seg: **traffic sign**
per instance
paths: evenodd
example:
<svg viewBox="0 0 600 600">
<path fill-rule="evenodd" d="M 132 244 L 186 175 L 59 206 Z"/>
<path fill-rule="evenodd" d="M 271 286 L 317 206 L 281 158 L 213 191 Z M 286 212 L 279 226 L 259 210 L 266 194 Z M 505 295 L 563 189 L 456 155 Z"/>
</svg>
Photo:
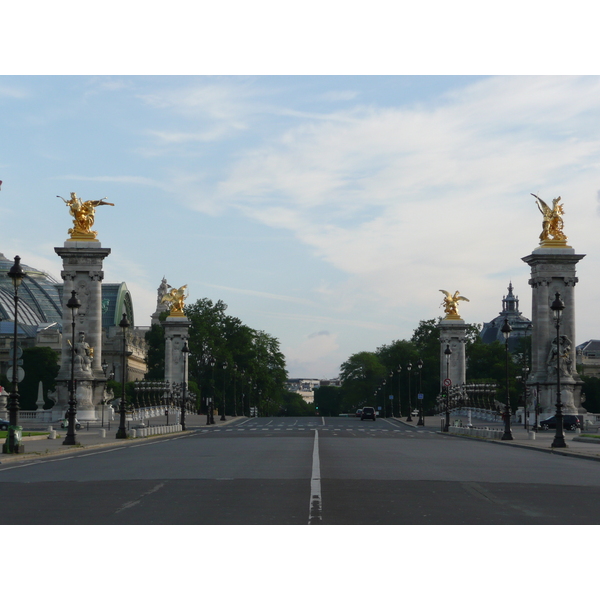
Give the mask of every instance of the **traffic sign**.
<svg viewBox="0 0 600 600">
<path fill-rule="evenodd" d="M 17 382 L 21 383 L 25 375 L 23 368 L 19 366 L 18 368 L 17 366 Z M 13 368 L 11 365 L 7 371 L 7 377 L 11 382 L 13 378 Z"/>
<path fill-rule="evenodd" d="M 452 385 L 451 379 L 447 378 L 443 381 L 444 386 L 448 387 Z"/>
<path fill-rule="evenodd" d="M 417 396 L 418 401 L 419 400 L 423 400 L 424 399 L 424 395 L 423 393 L 419 393 Z"/>
</svg>

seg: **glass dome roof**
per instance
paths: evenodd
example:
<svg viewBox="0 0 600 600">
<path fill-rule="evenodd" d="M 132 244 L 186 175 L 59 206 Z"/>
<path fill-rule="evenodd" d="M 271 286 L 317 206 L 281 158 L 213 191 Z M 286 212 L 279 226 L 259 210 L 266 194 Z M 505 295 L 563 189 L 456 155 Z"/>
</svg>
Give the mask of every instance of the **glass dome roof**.
<svg viewBox="0 0 600 600">
<path fill-rule="evenodd" d="M 26 325 L 36 325 L 43 323 L 62 322 L 60 296 L 57 288 L 58 282 L 46 273 L 23 264 L 20 264 L 24 272 L 24 277 L 18 291 L 19 301 L 18 305 L 19 315 L 19 323 Z M 9 260 L 0 251 L 0 319 L 8 321 L 14 321 L 14 289 L 12 281 L 7 274 L 15 260 Z"/>
</svg>

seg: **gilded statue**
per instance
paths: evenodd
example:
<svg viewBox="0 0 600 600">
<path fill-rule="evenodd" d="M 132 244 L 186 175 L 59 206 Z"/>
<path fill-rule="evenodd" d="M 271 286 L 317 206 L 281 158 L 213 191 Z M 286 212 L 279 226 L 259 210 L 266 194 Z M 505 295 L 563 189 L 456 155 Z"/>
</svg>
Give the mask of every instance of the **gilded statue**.
<svg viewBox="0 0 600 600">
<path fill-rule="evenodd" d="M 562 216 L 564 213 L 563 205 L 560 204 L 561 198 L 560 196 L 552 200 L 552 208 L 547 205 L 544 201 L 534 194 L 530 194 L 536 198 L 536 204 L 543 216 L 542 231 L 539 237 L 541 245 L 565 245 L 567 237 L 563 232 L 563 221 Z M 554 242 L 559 244 L 552 244 Z"/>
<path fill-rule="evenodd" d="M 184 307 L 184 300 L 188 297 L 187 288 L 187 284 L 179 288 L 174 288 L 169 285 L 170 291 L 162 297 L 161 302 L 170 306 L 170 316 L 179 317 L 185 316 L 183 311 Z"/>
<path fill-rule="evenodd" d="M 469 299 L 463 296 L 459 296 L 460 292 L 456 291 L 452 296 L 448 291 L 442 290 L 438 290 L 446 295 L 441 305 L 444 307 L 445 315 L 445 319 L 459 319 L 461 318 L 458 312 L 458 301 L 465 301 L 469 302 Z"/>
<path fill-rule="evenodd" d="M 69 201 L 60 196 L 56 196 L 62 199 L 69 208 L 70 215 L 73 217 L 73 227 L 67 231 L 71 235 L 71 239 L 87 240 L 96 239 L 97 232 L 90 230 L 94 223 L 96 206 L 107 205 L 114 206 L 114 204 L 105 202 L 106 198 L 98 200 L 90 200 L 82 202 L 81 198 L 77 197 L 76 193 L 72 192 Z"/>
</svg>

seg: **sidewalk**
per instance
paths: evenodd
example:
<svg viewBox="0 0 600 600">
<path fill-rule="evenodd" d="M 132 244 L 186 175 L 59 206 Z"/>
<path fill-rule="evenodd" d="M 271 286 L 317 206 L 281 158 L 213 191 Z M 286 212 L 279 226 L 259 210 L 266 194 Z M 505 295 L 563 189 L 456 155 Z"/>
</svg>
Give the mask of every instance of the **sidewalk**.
<svg viewBox="0 0 600 600">
<path fill-rule="evenodd" d="M 51 424 L 57 433 L 57 439 L 52 440 L 45 436 L 23 436 L 22 441 L 25 451 L 21 454 L 0 454 L 0 465 L 11 462 L 32 459 L 38 459 L 46 456 L 76 452 L 102 447 L 108 447 L 126 444 L 142 443 L 159 436 L 122 439 L 116 439 L 116 435 L 119 425 L 118 417 L 104 427 L 105 437 L 101 436 L 101 424 L 90 425 L 88 430 L 85 424 L 76 433 L 77 446 L 67 446 L 63 445 L 66 434 L 66 429 L 61 429 L 58 423 Z M 201 427 L 219 427 L 228 425 L 248 417 L 239 417 L 227 416 L 226 421 L 220 421 L 220 417 L 215 415 L 215 425 L 206 425 L 206 415 L 186 414 L 185 418 L 186 426 L 186 431 L 164 434 L 160 437 L 188 435 Z M 150 426 L 166 425 L 166 417 L 161 416 L 150 419 Z M 24 427 L 24 431 L 34 431 L 47 432 L 48 427 L 39 425 Z M 128 433 L 132 422 L 127 422 Z M 171 417 L 170 424 L 174 424 Z M 4 439 L 0 440 L 4 444 Z"/>
<path fill-rule="evenodd" d="M 479 441 L 513 446 L 562 455 L 600 461 L 600 443 L 578 441 L 582 439 L 573 431 L 565 431 L 564 435 L 567 448 L 550 448 L 555 436 L 555 430 L 541 431 L 535 432 L 535 440 L 529 439 L 529 434 L 523 424 L 511 424 L 511 429 L 514 440 L 507 441 L 497 440 L 467 436 L 457 434 L 445 433 L 441 431 L 441 423 L 443 415 L 425 417 L 425 429 L 437 432 L 441 435 L 457 437 Z M 504 423 L 479 420 L 473 418 L 470 423 L 476 428 L 486 428 L 504 430 Z M 407 423 L 405 417 L 397 420 L 409 426 L 417 427 L 418 418 L 413 418 L 412 422 Z M 468 417 L 462 416 L 451 420 L 451 424 L 456 420 L 462 420 L 463 427 L 468 426 Z"/>
</svg>

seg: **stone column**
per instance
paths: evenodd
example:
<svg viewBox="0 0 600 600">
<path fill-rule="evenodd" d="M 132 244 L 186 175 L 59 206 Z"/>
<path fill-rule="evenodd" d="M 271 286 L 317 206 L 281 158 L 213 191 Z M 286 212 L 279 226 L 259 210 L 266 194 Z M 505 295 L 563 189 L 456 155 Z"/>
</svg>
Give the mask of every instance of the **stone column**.
<svg viewBox="0 0 600 600">
<path fill-rule="evenodd" d="M 112 251 L 108 248 L 102 248 L 99 240 L 80 241 L 67 240 L 62 247 L 56 247 L 55 252 L 63 259 L 63 268 L 61 275 L 64 281 L 62 299 L 63 331 L 60 369 L 56 379 L 57 383 L 57 402 L 53 410 L 53 419 L 63 418 L 67 409 L 69 397 L 68 386 L 71 375 L 71 343 L 77 344 L 81 333 L 85 333 L 85 341 L 93 351 L 93 356 L 89 365 L 77 365 L 75 376 L 77 383 L 76 391 L 78 420 L 97 420 L 95 408 L 104 397 L 106 378 L 101 368 L 102 354 L 102 300 L 103 260 Z M 72 340 L 72 315 L 67 303 L 71 296 L 72 289 L 76 291 L 81 306 L 75 319 L 75 340 Z"/>
<path fill-rule="evenodd" d="M 440 390 L 442 389 L 444 380 L 448 377 L 452 381 L 452 386 L 465 384 L 466 378 L 466 357 L 465 353 L 466 325 L 465 321 L 459 318 L 445 318 L 439 323 L 440 333 Z M 450 356 L 448 374 L 447 373 L 447 368 L 445 351 L 448 344 L 452 353 Z"/>
<path fill-rule="evenodd" d="M 556 339 L 556 326 L 550 307 L 558 291 L 565 305 L 562 316 L 559 335 L 567 337 L 569 342 L 568 359 L 564 361 L 561 370 L 561 396 L 564 414 L 581 414 L 586 412 L 581 405 L 581 391 L 582 381 L 576 371 L 575 306 L 574 288 L 578 280 L 576 276 L 576 265 L 585 255 L 575 253 L 573 248 L 563 245 L 562 247 L 540 246 L 530 255 L 521 259 L 531 267 L 531 278 L 529 282 L 532 288 L 532 364 L 527 384 L 539 390 L 539 407 L 543 418 L 554 415 L 556 408 L 556 357 L 551 358 L 552 346 Z"/>
<path fill-rule="evenodd" d="M 162 323 L 165 333 L 165 380 L 168 381 L 172 389 L 173 382 L 179 384 L 185 382 L 187 385 L 188 377 L 187 368 L 184 373 L 183 356 L 182 349 L 186 340 L 188 339 L 188 332 L 191 322 L 187 317 L 178 317 L 170 316 Z"/>
</svg>

